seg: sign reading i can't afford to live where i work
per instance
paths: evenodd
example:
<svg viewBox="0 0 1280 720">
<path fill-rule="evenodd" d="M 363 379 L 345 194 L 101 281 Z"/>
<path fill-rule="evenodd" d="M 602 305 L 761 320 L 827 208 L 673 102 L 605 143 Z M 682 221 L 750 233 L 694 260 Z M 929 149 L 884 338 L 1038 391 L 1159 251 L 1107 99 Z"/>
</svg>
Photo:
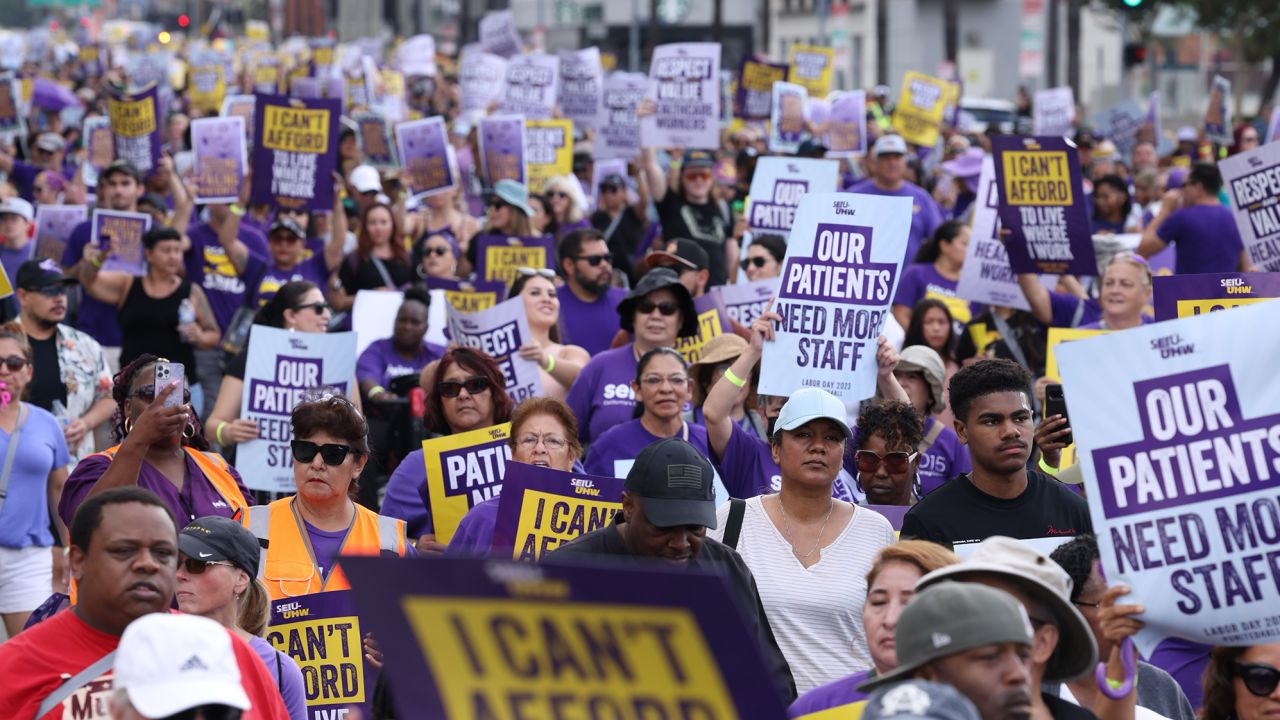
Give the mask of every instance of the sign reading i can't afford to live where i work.
<svg viewBox="0 0 1280 720">
<path fill-rule="evenodd" d="M 1011 267 L 1015 273 L 1064 273 L 1091 277 L 1097 274 L 1091 227 L 1077 151 L 1073 144 L 1061 137 L 1039 137 L 997 136 L 992 139 L 996 177 L 999 188 L 999 215 Z"/>
</svg>

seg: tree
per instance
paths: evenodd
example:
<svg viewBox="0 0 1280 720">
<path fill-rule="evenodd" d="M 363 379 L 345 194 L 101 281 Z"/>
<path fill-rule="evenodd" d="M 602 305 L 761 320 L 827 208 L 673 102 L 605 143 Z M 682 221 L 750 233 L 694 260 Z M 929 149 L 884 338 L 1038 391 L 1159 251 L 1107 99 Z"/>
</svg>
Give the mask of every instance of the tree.
<svg viewBox="0 0 1280 720">
<path fill-rule="evenodd" d="M 1270 71 L 1261 91 L 1259 112 L 1271 101 L 1280 83 L 1280 34 L 1274 31 L 1280 23 L 1280 4 L 1255 0 L 1179 0 L 1179 4 L 1189 7 L 1197 13 L 1201 26 L 1231 39 L 1233 49 L 1243 61 L 1255 65 L 1270 60 Z"/>
</svg>

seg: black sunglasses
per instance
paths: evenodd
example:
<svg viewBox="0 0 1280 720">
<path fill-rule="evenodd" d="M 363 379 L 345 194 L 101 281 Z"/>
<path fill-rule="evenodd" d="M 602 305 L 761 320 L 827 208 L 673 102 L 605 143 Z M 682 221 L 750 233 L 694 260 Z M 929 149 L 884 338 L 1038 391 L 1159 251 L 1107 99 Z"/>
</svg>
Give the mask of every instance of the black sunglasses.
<svg viewBox="0 0 1280 720">
<path fill-rule="evenodd" d="M 500 200 L 495 199 L 488 202 L 488 207 L 495 210 L 499 210 L 503 208 L 508 206 L 508 204 Z"/>
<path fill-rule="evenodd" d="M 317 314 L 321 314 L 331 308 L 327 302 L 316 302 L 314 303 L 306 304 L 295 306 L 291 309 L 298 311 L 305 309 L 311 309 Z"/>
<path fill-rule="evenodd" d="M 592 267 L 596 267 L 605 262 L 611 262 L 611 256 L 608 254 L 599 254 L 597 255 L 582 255 L 573 257 L 575 261 L 585 261 Z"/>
<path fill-rule="evenodd" d="M 0 358 L 0 363 L 2 363 L 12 372 L 16 372 L 26 366 L 27 361 L 24 357 L 17 355 L 13 355 L 4 358 Z"/>
<path fill-rule="evenodd" d="M 486 378 L 478 375 L 469 377 L 462 381 L 442 381 L 437 384 L 436 388 L 440 395 L 446 398 L 455 398 L 459 396 L 461 391 L 465 389 L 469 395 L 476 395 L 487 391 L 490 387 L 490 381 Z"/>
<path fill-rule="evenodd" d="M 746 270 L 752 266 L 758 268 L 762 268 L 766 263 L 766 259 L 758 256 L 744 259 L 740 263 L 741 269 Z"/>
<path fill-rule="evenodd" d="M 334 466 L 341 465 L 349 454 L 361 455 L 360 451 L 347 445 L 330 443 L 319 445 L 311 441 L 293 440 L 290 445 L 295 461 L 302 463 L 310 463 L 319 452 L 325 465 Z"/>
<path fill-rule="evenodd" d="M 423 252 L 424 256 L 436 255 L 439 256 L 444 256 L 452 252 L 450 248 L 437 246 L 438 247 L 426 247 Z"/>
<path fill-rule="evenodd" d="M 622 188 L 618 186 L 614 185 L 601 185 L 600 188 L 602 194 L 607 193 L 612 193 L 620 191 Z"/>
<path fill-rule="evenodd" d="M 1265 664 L 1236 662 L 1234 668 L 1236 676 L 1240 678 L 1248 691 L 1252 694 L 1259 697 L 1268 697 L 1275 691 L 1280 682 L 1280 669 Z"/>
<path fill-rule="evenodd" d="M 665 316 L 673 316 L 679 309 L 678 304 L 673 302 L 665 301 L 657 303 L 647 299 L 641 299 L 636 306 L 636 311 L 641 314 L 651 314 L 655 309 Z"/>
<path fill-rule="evenodd" d="M 558 197 L 563 198 L 568 198 L 570 197 L 568 193 L 561 191 L 556 190 L 550 191 L 546 195 L 550 198 Z"/>
<path fill-rule="evenodd" d="M 210 566 L 221 565 L 234 567 L 233 563 L 222 561 L 206 561 L 190 557 L 186 557 L 179 561 L 181 566 L 189 575 L 202 575 Z"/>
<path fill-rule="evenodd" d="M 68 295 L 68 289 L 66 285 L 61 283 L 54 283 L 37 288 L 35 291 L 43 296 L 52 298 Z"/>
<path fill-rule="evenodd" d="M 214 704 L 208 704 L 188 709 L 166 717 L 164 720 L 194 720 L 199 716 L 205 720 L 239 720 L 243 716 L 241 710 L 226 705 Z"/>
</svg>

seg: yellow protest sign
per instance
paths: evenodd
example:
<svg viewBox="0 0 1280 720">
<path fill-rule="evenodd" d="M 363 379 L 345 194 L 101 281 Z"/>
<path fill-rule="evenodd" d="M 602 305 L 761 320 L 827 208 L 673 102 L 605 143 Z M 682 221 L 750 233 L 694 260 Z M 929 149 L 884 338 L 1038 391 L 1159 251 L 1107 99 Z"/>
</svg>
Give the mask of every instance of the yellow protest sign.
<svg viewBox="0 0 1280 720">
<path fill-rule="evenodd" d="M 1048 329 L 1046 348 L 1046 376 L 1052 379 L 1056 382 L 1060 382 L 1055 352 L 1056 346 L 1063 342 L 1067 342 L 1097 336 L 1111 331 L 1100 329 L 1063 328 L 1052 327 Z"/>
<path fill-rule="evenodd" d="M 787 81 L 804 86 L 807 90 L 810 97 L 823 98 L 830 92 L 834 61 L 834 49 L 809 45 L 792 45 L 789 52 L 789 65 Z"/>
<path fill-rule="evenodd" d="M 154 96 L 149 95 L 136 99 L 128 99 L 111 95 L 108 99 L 108 112 L 113 133 L 118 136 L 132 138 L 145 136 L 157 131 L 157 122 L 154 110 L 155 106 Z"/>
<path fill-rule="evenodd" d="M 555 255 L 554 240 L 548 236 L 519 238 L 490 235 L 482 235 L 472 240 L 477 244 L 478 263 L 477 276 L 485 282 L 500 282 L 508 286 L 514 282 L 518 268 L 551 268 Z"/>
<path fill-rule="evenodd" d="M 508 466 L 493 532 L 493 549 L 509 550 L 516 560 L 537 560 L 545 553 L 584 534 L 606 527 L 621 509 L 621 497 L 625 481 L 619 478 L 580 474 L 513 462 Z"/>
<path fill-rule="evenodd" d="M 1073 206 L 1074 200 L 1067 150 L 1057 151 L 1031 147 L 1027 150 L 1005 151 L 1002 155 L 1003 183 L 1001 200 L 1011 206 Z M 1035 145 L 1030 141 L 1026 145 Z"/>
<path fill-rule="evenodd" d="M 269 626 L 264 637 L 275 649 L 285 653 L 297 663 L 302 672 L 307 708 L 321 708 L 338 705 L 360 704 L 372 698 L 372 689 L 367 686 L 360 617 L 356 615 L 349 590 L 310 594 L 273 601 Z"/>
<path fill-rule="evenodd" d="M 217 113 L 221 108 L 222 101 L 225 96 L 226 86 L 223 66 L 219 64 L 209 64 L 200 66 L 192 66 L 190 74 L 189 96 L 193 107 L 210 112 Z"/>
<path fill-rule="evenodd" d="M 546 184 L 552 177 L 572 174 L 573 138 L 573 122 L 569 119 L 547 119 L 545 120 L 526 120 L 525 125 L 526 158 L 528 185 L 531 193 L 541 193 L 545 191 Z"/>
<path fill-rule="evenodd" d="M 695 336 L 683 337 L 678 338 L 675 347 L 689 363 L 697 362 L 706 343 L 715 337 L 730 331 L 728 324 L 724 319 L 728 315 L 723 309 L 723 303 L 717 295 L 704 294 L 695 299 L 695 308 L 697 312 L 698 332 Z"/>
<path fill-rule="evenodd" d="M 308 109 L 304 107 L 273 105 L 264 105 L 262 147 L 274 150 L 320 154 L 328 153 L 330 112 L 324 109 Z"/>
<path fill-rule="evenodd" d="M 422 443 L 428 492 L 437 542 L 448 544 L 462 518 L 471 507 L 500 494 L 507 461 L 511 456 L 508 441 L 510 422 L 454 435 L 426 440 Z"/>
<path fill-rule="evenodd" d="M 905 75 L 899 100 L 892 119 L 893 126 L 907 142 L 924 147 L 931 147 L 936 143 L 950 90 L 951 82 L 909 70 Z"/>
<path fill-rule="evenodd" d="M 446 301 L 456 310 L 463 313 L 475 313 L 492 307 L 498 303 L 498 293 L 493 291 L 465 290 L 444 290 Z"/>
<path fill-rule="evenodd" d="M 3 262 L 0 262 L 0 298 L 5 298 L 14 294 L 14 290 L 9 278 L 8 274 L 3 265 Z"/>
</svg>

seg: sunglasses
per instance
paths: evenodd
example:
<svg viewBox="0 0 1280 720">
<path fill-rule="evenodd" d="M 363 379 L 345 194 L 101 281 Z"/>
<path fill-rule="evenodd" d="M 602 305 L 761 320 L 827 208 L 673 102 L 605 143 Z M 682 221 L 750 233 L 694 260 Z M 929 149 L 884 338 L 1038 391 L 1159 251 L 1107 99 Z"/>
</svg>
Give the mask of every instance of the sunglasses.
<svg viewBox="0 0 1280 720">
<path fill-rule="evenodd" d="M 611 185 L 600 185 L 600 193 L 605 194 L 618 192 L 622 189 L 620 187 Z"/>
<path fill-rule="evenodd" d="M 508 204 L 502 201 L 498 200 L 492 200 L 488 203 L 488 207 L 493 210 L 500 210 L 508 206 Z"/>
<path fill-rule="evenodd" d="M 657 303 L 647 299 L 643 299 L 636 305 L 636 311 L 641 314 L 651 314 L 655 309 L 665 316 L 674 316 L 679 309 L 678 304 L 673 302 L 665 301 Z"/>
<path fill-rule="evenodd" d="M 766 259 L 758 256 L 757 257 L 747 258 L 740 261 L 740 266 L 743 270 L 747 270 L 748 268 L 753 266 L 756 268 L 763 268 L 766 263 Z"/>
<path fill-rule="evenodd" d="M 180 560 L 180 566 L 190 575 L 199 575 L 204 574 L 208 567 L 218 565 L 234 567 L 233 563 L 222 561 L 205 561 L 190 557 L 186 557 Z"/>
<path fill-rule="evenodd" d="M 311 309 L 317 314 L 321 314 L 331 309 L 330 306 L 327 302 L 316 302 L 314 303 L 299 305 L 292 308 L 293 310 L 298 311 L 306 309 Z"/>
<path fill-rule="evenodd" d="M 490 381 L 482 376 L 471 376 L 460 382 L 456 381 L 442 381 L 437 384 L 436 388 L 440 395 L 446 398 L 455 398 L 459 396 L 461 391 L 465 389 L 469 395 L 477 395 L 490 389 Z"/>
<path fill-rule="evenodd" d="M 592 267 L 596 267 L 605 262 L 611 263 L 611 256 L 607 254 L 600 254 L 598 255 L 582 255 L 573 257 L 575 261 L 585 261 Z"/>
<path fill-rule="evenodd" d="M 687 180 L 698 180 L 707 181 L 712 178 L 712 173 L 709 171 L 692 171 L 683 173 L 683 178 Z"/>
<path fill-rule="evenodd" d="M 1248 691 L 1252 694 L 1259 697 L 1268 697 L 1275 691 L 1280 682 L 1280 669 L 1264 664 L 1236 662 L 1234 667 L 1235 675 L 1240 678 Z"/>
<path fill-rule="evenodd" d="M 569 194 L 565 192 L 556 190 L 558 191 L 550 191 L 546 194 L 550 198 L 570 198 Z"/>
<path fill-rule="evenodd" d="M 434 255 L 442 257 L 451 253 L 451 248 L 438 246 L 436 247 L 428 247 L 424 248 L 424 255 L 427 256 Z"/>
<path fill-rule="evenodd" d="M 556 273 L 552 269 L 542 268 L 519 267 L 515 269 L 519 275 L 528 277 L 538 276 L 546 279 L 552 280 L 556 277 Z"/>
<path fill-rule="evenodd" d="M 858 471 L 864 473 L 874 473 L 883 464 L 887 472 L 893 474 L 899 474 L 908 471 L 911 462 L 917 457 L 918 453 L 892 452 L 883 455 L 869 450 L 860 450 L 855 455 Z"/>
<path fill-rule="evenodd" d="M 166 717 L 165 720 L 194 720 L 198 717 L 208 720 L 238 720 L 243 717 L 241 710 L 226 705 L 214 704 L 208 704 L 188 709 Z"/>
<path fill-rule="evenodd" d="M 17 371 L 26 366 L 27 361 L 24 357 L 17 355 L 13 355 L 4 358 L 0 358 L 0 362 L 4 365 L 11 371 Z"/>
<path fill-rule="evenodd" d="M 319 452 L 324 464 L 331 466 L 337 466 L 343 464 L 349 453 L 359 455 L 360 451 L 347 445 L 330 443 L 320 445 L 310 441 L 294 440 L 290 442 L 294 460 L 300 463 L 310 463 Z"/>
</svg>

